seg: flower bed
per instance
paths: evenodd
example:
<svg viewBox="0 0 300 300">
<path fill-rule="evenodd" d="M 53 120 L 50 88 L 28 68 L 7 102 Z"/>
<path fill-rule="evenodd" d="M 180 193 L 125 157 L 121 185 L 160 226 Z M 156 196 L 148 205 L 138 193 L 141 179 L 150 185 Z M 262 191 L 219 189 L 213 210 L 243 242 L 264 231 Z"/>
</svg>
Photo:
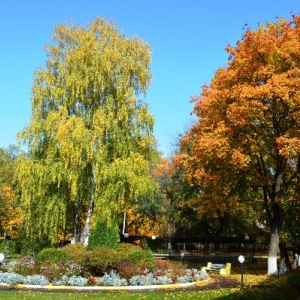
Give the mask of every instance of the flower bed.
<svg viewBox="0 0 300 300">
<path fill-rule="evenodd" d="M 207 273 L 194 269 L 187 269 L 184 275 L 176 277 L 171 270 L 164 275 L 159 276 L 152 273 L 151 272 L 144 275 L 133 276 L 129 279 L 121 278 L 118 274 L 113 271 L 106 273 L 101 277 L 95 277 L 91 276 L 87 278 L 80 276 L 70 276 L 64 275 L 59 279 L 51 281 L 50 279 L 43 275 L 29 275 L 25 276 L 13 273 L 5 272 L 0 272 L 0 283 L 12 285 L 16 285 L 20 284 L 46 286 L 46 285 L 59 286 L 71 286 L 75 287 L 94 286 L 109 286 L 113 287 L 128 286 L 150 286 L 154 285 L 179 284 L 201 281 L 209 278 Z"/>
<path fill-rule="evenodd" d="M 5 260 L 0 265 L 0 284 L 40 286 L 58 286 L 81 287 L 89 286 L 110 287 L 122 287 L 126 286 L 131 287 L 173 284 L 183 284 L 201 281 L 209 278 L 208 274 L 200 270 L 188 268 L 186 264 L 182 261 L 178 262 L 154 258 L 152 252 L 129 244 L 120 244 L 117 249 L 112 249 L 104 247 L 99 247 L 92 250 L 88 250 L 82 245 L 76 244 L 74 245 L 68 245 L 61 249 L 47 248 L 40 251 L 35 257 L 18 255 Z"/>
</svg>

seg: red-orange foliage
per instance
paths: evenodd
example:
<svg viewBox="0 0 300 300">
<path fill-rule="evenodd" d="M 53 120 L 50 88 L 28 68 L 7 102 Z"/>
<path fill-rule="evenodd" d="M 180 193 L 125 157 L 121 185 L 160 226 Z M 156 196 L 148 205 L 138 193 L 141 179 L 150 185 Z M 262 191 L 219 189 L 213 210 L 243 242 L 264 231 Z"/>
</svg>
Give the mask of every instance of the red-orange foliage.
<svg viewBox="0 0 300 300">
<path fill-rule="evenodd" d="M 285 218 L 284 210 L 281 204 L 287 200 L 285 195 L 290 192 L 293 186 L 299 183 L 297 178 L 300 174 L 300 29 L 300 16 L 293 16 L 291 22 L 280 20 L 275 24 L 269 23 L 255 31 L 247 30 L 242 40 L 237 43 L 236 47 L 229 46 L 226 48 L 230 55 L 228 66 L 217 71 L 209 86 L 204 86 L 201 95 L 192 99 L 195 103 L 194 113 L 200 118 L 183 140 L 183 145 L 188 145 L 192 148 L 183 160 L 190 183 L 196 182 L 202 186 L 203 192 L 202 198 L 209 197 L 211 206 L 226 209 L 228 205 L 236 205 L 238 200 L 242 196 L 238 192 L 238 182 L 241 176 L 252 182 L 250 188 L 256 187 L 261 189 L 267 215 L 271 224 L 271 242 L 270 255 L 274 256 L 277 249 L 273 242 L 278 243 L 277 239 Z"/>
</svg>

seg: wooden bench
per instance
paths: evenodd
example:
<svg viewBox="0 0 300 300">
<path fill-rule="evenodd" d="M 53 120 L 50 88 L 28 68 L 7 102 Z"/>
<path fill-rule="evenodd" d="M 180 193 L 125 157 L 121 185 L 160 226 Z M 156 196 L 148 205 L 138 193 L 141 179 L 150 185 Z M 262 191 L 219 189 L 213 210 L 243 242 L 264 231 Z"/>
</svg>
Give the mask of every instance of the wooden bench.
<svg viewBox="0 0 300 300">
<path fill-rule="evenodd" d="M 214 264 L 210 262 L 208 262 L 206 267 L 202 267 L 201 270 L 207 273 L 207 272 L 211 272 L 218 273 L 221 275 L 230 275 L 231 269 L 231 263 L 221 264 Z"/>
</svg>

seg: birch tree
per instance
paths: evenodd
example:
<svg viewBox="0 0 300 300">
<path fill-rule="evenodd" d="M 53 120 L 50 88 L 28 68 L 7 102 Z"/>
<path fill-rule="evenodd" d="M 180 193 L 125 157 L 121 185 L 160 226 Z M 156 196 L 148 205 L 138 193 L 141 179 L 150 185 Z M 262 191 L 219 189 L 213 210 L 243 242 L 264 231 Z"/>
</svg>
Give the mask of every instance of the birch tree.
<svg viewBox="0 0 300 300">
<path fill-rule="evenodd" d="M 55 28 L 51 43 L 45 49 L 47 55 L 46 64 L 35 71 L 32 92 L 32 114 L 30 123 L 19 135 L 20 141 L 25 143 L 28 150 L 27 155 L 22 157 L 19 162 L 17 178 L 22 188 L 21 198 L 25 213 L 25 223 L 27 235 L 48 235 L 52 240 L 59 230 L 68 232 L 72 226 L 74 242 L 86 242 L 89 232 L 92 218 L 98 218 L 108 223 L 118 223 L 118 214 L 126 209 L 128 203 L 136 203 L 143 195 L 151 193 L 155 188 L 149 172 L 150 168 L 157 160 L 156 142 L 153 134 L 154 118 L 149 112 L 147 105 L 143 99 L 151 80 L 150 68 L 151 54 L 151 47 L 138 37 L 126 37 L 113 23 L 98 17 L 86 28 L 73 22 L 67 25 L 59 25 Z"/>
</svg>

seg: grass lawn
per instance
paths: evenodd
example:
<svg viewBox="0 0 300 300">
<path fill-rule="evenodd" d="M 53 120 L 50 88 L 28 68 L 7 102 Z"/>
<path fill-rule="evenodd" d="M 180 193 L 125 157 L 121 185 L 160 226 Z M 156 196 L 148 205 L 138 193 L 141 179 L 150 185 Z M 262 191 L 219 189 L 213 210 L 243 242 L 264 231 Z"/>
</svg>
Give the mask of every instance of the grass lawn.
<svg viewBox="0 0 300 300">
<path fill-rule="evenodd" d="M 123 300 L 124 299 L 181 299 L 220 299 L 220 297 L 228 296 L 234 292 L 234 290 L 226 289 L 220 289 L 222 290 L 200 291 L 189 291 L 167 292 L 150 292 L 134 293 L 130 292 L 94 293 L 59 293 L 28 291 L 6 291 L 0 292 L 0 300 L 23 300 L 27 299 L 50 300 L 68 300 L 91 299 L 100 299 L 104 300 L 117 299 Z"/>
</svg>

